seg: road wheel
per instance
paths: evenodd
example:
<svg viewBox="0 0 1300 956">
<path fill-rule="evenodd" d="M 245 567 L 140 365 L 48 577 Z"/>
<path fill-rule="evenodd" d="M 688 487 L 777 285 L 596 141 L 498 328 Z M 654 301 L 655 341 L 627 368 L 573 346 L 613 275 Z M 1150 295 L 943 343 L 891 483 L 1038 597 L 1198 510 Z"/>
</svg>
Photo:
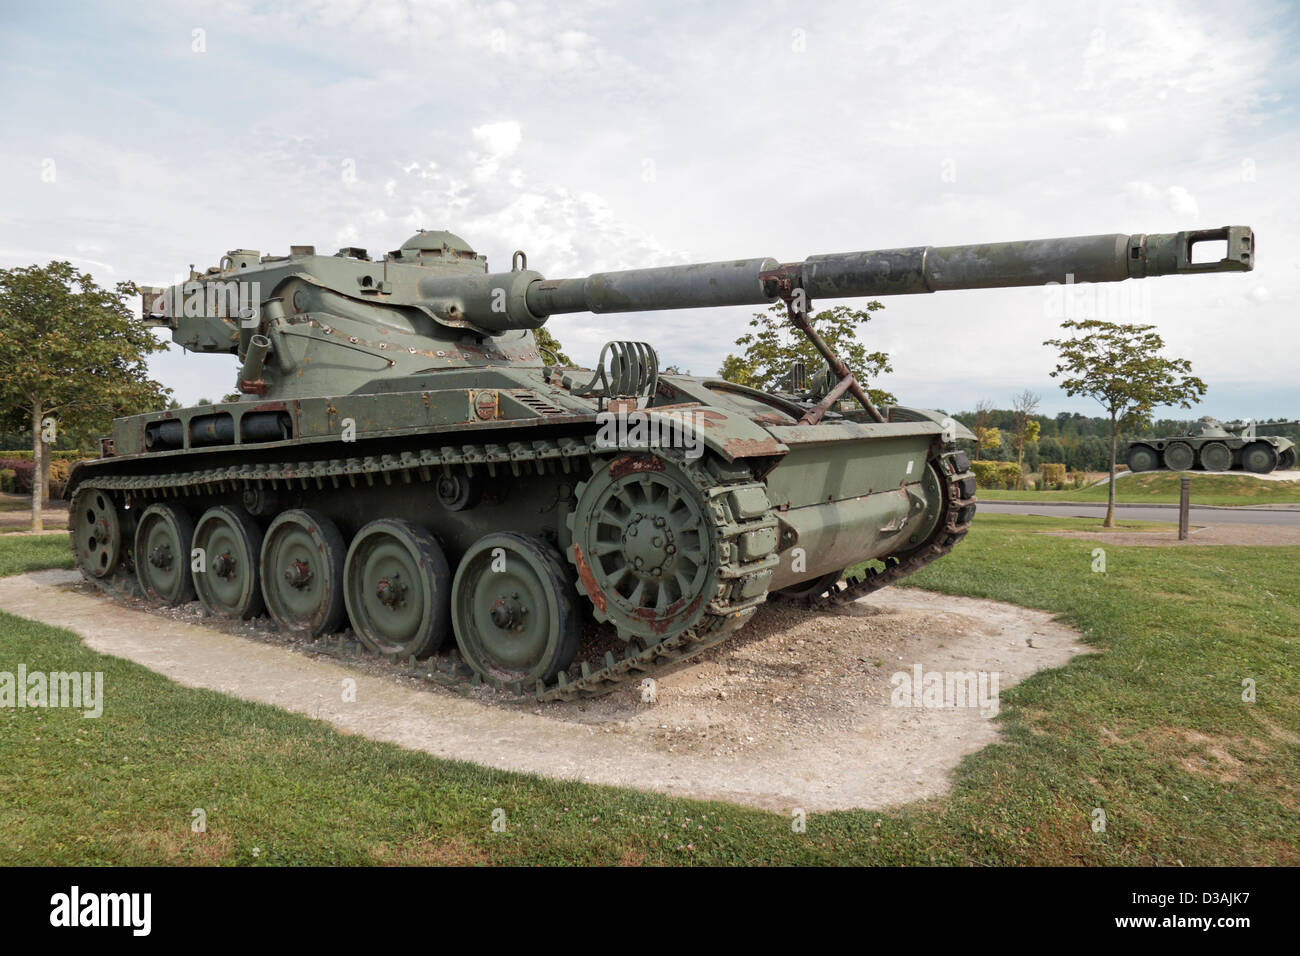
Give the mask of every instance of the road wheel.
<svg viewBox="0 0 1300 956">
<path fill-rule="evenodd" d="M 1202 447 L 1200 456 L 1203 467 L 1208 471 L 1227 471 L 1231 469 L 1232 461 L 1232 454 L 1226 445 L 1220 442 L 1212 442 Z"/>
<path fill-rule="evenodd" d="M 349 548 L 344 571 L 344 592 L 351 623 L 361 642 L 379 654 L 424 658 L 441 648 L 450 632 L 451 574 L 442 548 L 428 531 L 406 520 L 378 519 L 361 528 Z"/>
<path fill-rule="evenodd" d="M 69 525 L 79 566 L 89 576 L 101 578 L 108 576 L 116 567 L 123 552 L 123 532 L 117 508 L 109 493 L 100 489 L 84 488 L 76 493 L 70 509 Z"/>
<path fill-rule="evenodd" d="M 1297 465 L 1297 452 L 1295 447 L 1291 447 L 1284 450 L 1278 457 L 1277 469 L 1287 471 L 1294 470 Z"/>
<path fill-rule="evenodd" d="M 1183 471 L 1192 469 L 1195 463 L 1195 454 L 1190 445 L 1182 442 L 1172 442 L 1164 449 L 1164 460 L 1166 467 L 1172 470 Z"/>
<path fill-rule="evenodd" d="M 487 679 L 521 683 L 528 689 L 538 681 L 549 682 L 570 665 L 578 649 L 581 615 L 576 593 L 562 558 L 556 550 L 540 538 L 508 533 L 493 533 L 478 540 L 461 559 L 452 588 L 452 613 L 459 650 L 474 670 Z"/>
<path fill-rule="evenodd" d="M 292 510 L 281 513 L 268 528 L 261 548 L 260 575 L 266 606 L 270 615 L 281 628 L 317 636 L 338 630 L 343 620 L 344 608 L 343 578 L 346 549 L 342 536 L 334 522 L 319 512 L 308 510 Z"/>
<path fill-rule="evenodd" d="M 201 517 L 195 528 L 193 546 L 200 551 L 199 562 L 194 568 L 194 583 L 199 600 L 211 614 L 236 619 L 250 619 L 263 612 L 264 604 L 258 570 L 263 534 L 253 518 L 242 508 L 219 506 L 208 509 Z"/>
<path fill-rule="evenodd" d="M 175 606 L 194 600 L 196 593 L 191 572 L 191 550 L 195 527 L 193 520 L 185 510 L 175 504 L 153 504 L 145 510 L 138 523 L 134 545 L 134 562 L 138 581 L 145 598 L 166 606 Z"/>
<path fill-rule="evenodd" d="M 1262 474 L 1271 472 L 1277 464 L 1278 458 L 1276 451 L 1268 443 L 1256 441 L 1246 446 L 1242 453 L 1242 465 L 1245 470 L 1255 473 Z"/>
<path fill-rule="evenodd" d="M 1138 472 L 1154 470 L 1159 467 L 1159 458 L 1154 449 L 1145 445 L 1135 445 L 1130 448 L 1128 455 L 1128 464 L 1131 472 Z"/>
</svg>

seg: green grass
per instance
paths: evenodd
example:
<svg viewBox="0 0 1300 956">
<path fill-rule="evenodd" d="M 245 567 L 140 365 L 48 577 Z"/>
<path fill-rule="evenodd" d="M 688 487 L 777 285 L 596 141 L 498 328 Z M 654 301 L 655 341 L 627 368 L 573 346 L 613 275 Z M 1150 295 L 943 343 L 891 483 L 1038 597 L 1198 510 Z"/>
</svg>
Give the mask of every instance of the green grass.
<svg viewBox="0 0 1300 956">
<path fill-rule="evenodd" d="M 46 568 L 72 568 L 74 563 L 67 532 L 59 532 L 44 535 L 14 536 L 4 538 L 0 545 L 0 577 Z"/>
<path fill-rule="evenodd" d="M 1193 474 L 1191 478 L 1191 500 L 1193 504 L 1234 506 L 1268 504 L 1300 504 L 1300 481 L 1271 481 L 1247 475 L 1211 474 Z M 1178 504 L 1180 497 L 1180 480 L 1184 473 L 1170 472 L 1150 472 L 1119 478 L 1116 483 L 1116 501 L 1131 503 L 1157 503 Z M 1014 491 L 999 489 L 979 489 L 979 497 L 989 500 L 1096 502 L 1105 503 L 1108 498 L 1108 487 L 1104 484 L 1076 490 Z"/>
<path fill-rule="evenodd" d="M 837 812 L 809 816 L 806 834 L 793 834 L 788 815 L 531 777 L 442 760 L 340 733 L 308 718 L 206 691 L 185 689 L 135 664 L 93 653 L 71 633 L 0 614 L 0 669 L 103 670 L 107 697 L 104 717 L 89 720 L 69 710 L 0 710 L 0 863 L 113 864 L 185 863 L 296 864 L 406 863 L 1219 864 L 1300 864 L 1300 676 L 1295 665 L 1300 619 L 1300 548 L 1107 548 L 1107 572 L 1092 573 L 1094 542 L 1025 533 L 1046 528 L 1094 527 L 1097 522 L 982 515 L 962 546 L 912 580 L 934 590 L 1002 599 L 1062 613 L 1101 652 L 1039 674 L 1001 694 L 1003 741 L 965 759 L 949 796 L 885 812 Z M 192 809 L 206 809 L 208 833 L 191 833 Z M 507 832 L 492 833 L 490 815 L 498 807 L 506 811 Z M 1108 813 L 1106 832 L 1092 832 L 1090 822 L 1097 806 Z M 1254 678 L 1259 699 L 1243 704 L 1241 680 Z M 30 564 L 31 556 L 0 562 L 9 571 Z M 0 555 L 31 541 L 0 540 Z"/>
</svg>

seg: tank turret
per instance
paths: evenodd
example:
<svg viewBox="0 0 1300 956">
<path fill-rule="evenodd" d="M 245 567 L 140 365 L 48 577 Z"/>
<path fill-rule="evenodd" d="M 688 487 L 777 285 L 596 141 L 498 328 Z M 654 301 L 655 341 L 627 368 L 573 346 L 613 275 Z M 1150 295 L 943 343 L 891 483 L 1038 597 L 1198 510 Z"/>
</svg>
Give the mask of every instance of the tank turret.
<svg viewBox="0 0 1300 956">
<path fill-rule="evenodd" d="M 487 261 L 464 240 L 448 231 L 421 231 L 377 262 L 353 246 L 326 257 L 310 246 L 292 246 L 288 256 L 261 256 L 250 250 L 234 250 L 205 273 L 168 289 L 145 289 L 144 310 L 149 323 L 170 328 L 175 342 L 195 351 L 235 353 L 245 362 L 238 389 L 262 396 L 289 397 L 350 391 L 368 386 L 380 374 L 401 375 L 426 369 L 511 362 L 541 364 L 529 331 L 540 327 L 551 315 L 580 312 L 609 313 L 770 304 L 782 298 L 804 304 L 813 299 L 887 296 L 1071 282 L 1111 282 L 1165 275 L 1250 270 L 1254 263 L 1254 237 L 1248 226 L 1164 234 L 1108 235 L 815 255 L 794 264 L 758 258 L 598 273 L 586 277 L 551 280 L 528 268 L 525 254 L 516 252 L 509 272 L 489 272 Z M 1227 255 L 1216 262 L 1193 262 L 1193 247 L 1200 242 L 1225 242 Z"/>
</svg>

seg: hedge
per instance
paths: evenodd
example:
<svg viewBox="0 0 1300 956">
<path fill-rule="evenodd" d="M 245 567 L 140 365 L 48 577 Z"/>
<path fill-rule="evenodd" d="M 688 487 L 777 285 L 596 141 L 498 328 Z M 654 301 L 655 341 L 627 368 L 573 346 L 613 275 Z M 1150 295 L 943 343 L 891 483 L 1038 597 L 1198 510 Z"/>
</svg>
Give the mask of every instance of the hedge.
<svg viewBox="0 0 1300 956">
<path fill-rule="evenodd" d="M 976 478 L 977 486 L 987 489 L 995 489 L 1000 488 L 1015 489 L 1019 484 L 1022 478 L 1022 473 L 1019 465 L 1014 462 L 984 461 L 971 461 L 971 468 Z"/>
<path fill-rule="evenodd" d="M 0 459 L 0 491 L 30 495 L 32 486 L 33 461 L 10 456 L 6 451 Z M 49 492 L 51 498 L 62 498 L 72 466 L 72 461 L 57 458 L 50 461 L 49 480 Z"/>
<path fill-rule="evenodd" d="M 56 450 L 51 453 L 48 449 L 45 454 L 52 455 L 52 461 L 62 460 L 77 461 L 95 457 L 79 450 Z M 0 459 L 17 459 L 24 460 L 30 463 L 33 459 L 34 453 L 30 447 L 24 450 L 0 450 Z"/>
</svg>

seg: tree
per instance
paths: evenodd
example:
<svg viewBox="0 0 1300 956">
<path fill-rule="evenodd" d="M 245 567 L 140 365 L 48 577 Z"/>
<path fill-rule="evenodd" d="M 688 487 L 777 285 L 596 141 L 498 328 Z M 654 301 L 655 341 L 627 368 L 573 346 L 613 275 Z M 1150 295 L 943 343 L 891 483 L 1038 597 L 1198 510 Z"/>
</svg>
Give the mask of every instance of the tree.
<svg viewBox="0 0 1300 956">
<path fill-rule="evenodd" d="M 1188 409 L 1205 394 L 1206 384 L 1192 374 L 1189 360 L 1164 357 L 1161 352 L 1165 344 L 1152 325 L 1120 324 L 1092 319 L 1064 321 L 1061 327 L 1079 333 L 1070 338 L 1047 340 L 1044 344 L 1058 348 L 1060 360 L 1051 377 L 1063 376 L 1061 386 L 1069 396 L 1086 395 L 1099 402 L 1108 414 L 1111 428 L 1109 462 L 1110 479 L 1105 527 L 1114 527 L 1116 461 L 1120 431 L 1149 424 L 1154 407 L 1176 405 Z"/>
<path fill-rule="evenodd" d="M 826 366 L 825 360 L 808 339 L 790 323 L 785 305 L 777 302 L 764 312 L 755 313 L 748 324 L 753 331 L 739 337 L 735 344 L 741 348 L 741 354 L 727 354 L 719 373 L 723 379 L 759 389 L 772 390 L 781 388 L 792 365 L 800 361 L 805 363 L 811 375 Z M 875 404 L 892 404 L 898 401 L 891 393 L 868 387 L 869 380 L 892 370 L 887 353 L 869 351 L 857 337 L 857 331 L 871 319 L 871 313 L 885 307 L 873 299 L 862 309 L 836 306 L 810 316 L 810 323 L 854 374 L 859 383 Z"/>
<path fill-rule="evenodd" d="M 983 450 L 992 450 L 1000 447 L 1002 442 L 1000 429 L 991 425 L 994 408 L 992 401 L 985 399 L 981 399 L 976 403 L 972 430 L 976 436 L 975 451 L 977 460 L 981 459 Z"/>
<path fill-rule="evenodd" d="M 1000 448 L 1002 444 L 1002 437 L 1000 429 L 996 427 L 983 427 L 974 429 L 976 436 L 976 458 L 980 459 L 982 450 L 993 451 Z"/>
<path fill-rule="evenodd" d="M 554 355 L 559 365 L 564 366 L 570 366 L 575 363 L 564 353 L 560 343 L 545 326 L 540 326 L 534 330 L 535 339 L 539 349 L 546 349 Z"/>
<path fill-rule="evenodd" d="M 21 409 L 30 425 L 33 446 L 32 531 L 43 531 L 41 508 L 45 481 L 44 446 L 55 439 L 55 415 L 75 416 L 82 424 L 90 420 L 106 424 L 113 417 L 163 406 L 171 393 L 148 377 L 145 356 L 166 348 L 130 310 L 125 300 L 138 292 L 132 283 L 118 283 L 113 291 L 101 288 L 88 273 L 78 273 L 68 261 L 53 261 L 43 268 L 36 265 L 0 271 L 0 386 L 6 407 Z"/>
<path fill-rule="evenodd" d="M 717 375 L 723 379 L 741 385 L 751 387 L 759 387 L 756 383 L 757 371 L 755 363 L 746 357 L 733 354 L 727 354 Z"/>
<path fill-rule="evenodd" d="M 1017 453 L 1017 463 L 1023 467 L 1025 448 L 1027 444 L 1037 440 L 1041 426 L 1035 414 L 1041 402 L 1041 396 L 1027 389 L 1012 397 L 1013 423 L 1012 441 Z"/>
</svg>

